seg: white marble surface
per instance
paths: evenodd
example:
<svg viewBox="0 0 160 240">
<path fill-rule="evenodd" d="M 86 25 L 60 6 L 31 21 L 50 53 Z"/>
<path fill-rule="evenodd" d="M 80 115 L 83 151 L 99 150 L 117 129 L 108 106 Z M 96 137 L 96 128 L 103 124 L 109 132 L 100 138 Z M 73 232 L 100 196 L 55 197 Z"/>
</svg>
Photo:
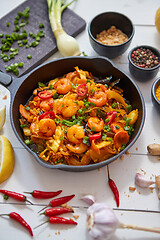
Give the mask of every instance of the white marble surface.
<svg viewBox="0 0 160 240">
<path fill-rule="evenodd" d="M 69 204 L 81 206 L 85 205 L 80 199 L 83 194 L 94 194 L 99 202 L 105 202 L 112 207 L 116 207 L 113 195 L 107 183 L 107 176 L 105 167 L 100 170 L 95 170 L 90 172 L 78 173 L 55 170 L 45 168 L 39 165 L 35 160 L 22 146 L 16 138 L 11 128 L 9 116 L 9 101 L 10 95 L 9 91 L 0 84 L 0 106 L 6 103 L 7 109 L 7 115 L 6 122 L 2 130 L 0 130 L 0 135 L 6 136 L 12 144 L 15 154 L 15 168 L 11 177 L 6 181 L 0 185 L 0 188 L 7 189 L 23 193 L 23 191 L 32 191 L 33 189 L 50 190 L 54 190 L 63 189 L 63 195 L 76 194 L 75 198 Z M 120 159 L 110 164 L 110 174 L 115 181 L 120 192 L 120 208 L 124 208 L 150 210 L 160 211 L 160 202 L 159 204 L 157 189 L 150 190 L 137 188 L 135 192 L 130 192 L 128 187 L 135 186 L 134 181 L 135 173 L 144 170 L 148 177 L 160 174 L 160 162 L 157 157 L 147 155 L 147 145 L 154 142 L 160 143 L 160 128 L 159 126 L 160 116 L 152 105 L 151 98 L 151 86 L 155 79 L 146 82 L 139 82 L 135 80 L 143 94 L 146 105 L 146 121 L 142 132 L 139 138 L 129 151 L 129 155 L 124 155 L 124 160 Z M 112 61 L 124 71 L 129 74 L 128 63 L 128 53 L 133 46 L 144 44 L 148 44 L 160 49 L 160 35 L 158 34 L 154 25 L 154 17 L 156 11 L 160 5 L 159 1 L 145 0 L 111 0 L 101 0 L 97 1 L 93 0 L 79 0 L 69 7 L 86 20 L 87 24 L 95 15 L 105 11 L 117 11 L 125 14 L 132 20 L 135 26 L 135 34 L 130 47 L 122 56 Z M 86 229 L 86 208 L 75 209 L 75 215 L 80 215 L 77 220 L 78 224 L 76 227 L 55 226 L 47 224 L 35 230 L 33 239 L 40 240 L 44 239 L 65 240 L 85 240 L 89 239 Z M 10 198 L 6 203 L 0 194 L 0 213 L 8 213 L 12 211 L 17 211 L 25 218 L 33 228 L 47 219 L 43 216 L 39 216 L 37 212 L 41 209 L 42 206 L 21 205 Z M 116 215 L 121 222 L 151 227 L 160 227 L 160 213 L 115 211 Z M 11 239 L 22 240 L 32 239 L 26 231 L 16 223 L 5 218 L 0 218 L 0 240 L 7 240 Z M 117 230 L 111 240 L 131 240 L 135 239 L 142 240 L 160 239 L 160 234 L 129 230 Z M 77 37 L 82 51 L 91 56 L 97 55 L 90 46 L 86 26 L 86 30 Z M 2 17 L 14 8 L 23 2 L 23 0 L 1 0 L 0 17 Z M 47 204 L 49 200 L 37 200 L 33 199 L 29 196 L 28 198 L 38 204 Z M 61 56 L 57 51 L 49 60 Z M 2 101 L 2 97 L 7 93 L 7 99 Z M 160 77 L 160 72 L 157 77 Z"/>
</svg>

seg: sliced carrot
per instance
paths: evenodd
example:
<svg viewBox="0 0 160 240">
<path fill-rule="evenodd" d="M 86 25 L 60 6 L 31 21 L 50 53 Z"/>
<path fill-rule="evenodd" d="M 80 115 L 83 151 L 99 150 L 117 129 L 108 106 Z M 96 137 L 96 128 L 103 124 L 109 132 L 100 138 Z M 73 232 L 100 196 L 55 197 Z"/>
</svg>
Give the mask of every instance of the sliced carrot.
<svg viewBox="0 0 160 240">
<path fill-rule="evenodd" d="M 129 140 L 129 136 L 127 132 L 128 131 L 121 130 L 123 131 L 119 131 L 115 134 L 114 139 L 114 144 L 117 149 L 120 149 L 118 148 L 122 147 L 123 144 L 127 144 L 127 143 Z"/>
<path fill-rule="evenodd" d="M 85 79 L 78 79 L 77 82 L 79 84 L 86 84 L 87 82 L 87 80 Z"/>
<path fill-rule="evenodd" d="M 32 122 L 33 118 L 33 116 L 30 112 L 29 110 L 28 112 L 22 104 L 20 104 L 19 109 L 20 114 L 26 119 L 29 121 L 27 122 Z"/>
</svg>

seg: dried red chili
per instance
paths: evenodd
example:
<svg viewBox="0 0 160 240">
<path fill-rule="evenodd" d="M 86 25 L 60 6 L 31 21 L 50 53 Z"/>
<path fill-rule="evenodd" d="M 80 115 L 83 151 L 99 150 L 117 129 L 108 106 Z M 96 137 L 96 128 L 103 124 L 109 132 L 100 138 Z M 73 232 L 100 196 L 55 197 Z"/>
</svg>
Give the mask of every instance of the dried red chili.
<svg viewBox="0 0 160 240">
<path fill-rule="evenodd" d="M 18 201 L 24 202 L 28 202 L 33 205 L 33 203 L 28 200 L 27 199 L 25 195 L 15 192 L 7 190 L 4 190 L 0 189 L 0 192 L 7 196 L 12 198 Z"/>
<path fill-rule="evenodd" d="M 116 111 L 112 111 L 108 113 L 106 117 L 106 121 L 108 118 L 108 122 L 106 122 L 107 125 L 108 123 L 108 125 L 112 123 L 116 117 L 117 113 Z"/>
<path fill-rule="evenodd" d="M 48 118 L 53 119 L 55 118 L 55 113 L 52 111 L 49 111 L 45 112 L 38 116 L 40 117 L 38 119 L 40 120 L 46 117 L 50 117 Z"/>
<path fill-rule="evenodd" d="M 88 90 L 88 88 L 86 84 L 80 84 L 77 88 L 77 95 L 81 96 L 85 96 L 87 94 Z"/>
<path fill-rule="evenodd" d="M 72 199 L 75 195 L 74 194 L 72 195 L 66 196 L 54 199 L 50 201 L 48 205 L 39 211 L 39 212 L 50 206 L 55 207 L 59 206 L 65 203 L 66 203 Z"/>
<path fill-rule="evenodd" d="M 40 92 L 39 91 L 38 96 L 42 99 L 47 99 L 52 97 L 54 95 L 52 93 L 45 90 Z"/>
<path fill-rule="evenodd" d="M 54 216 L 60 215 L 66 213 L 73 213 L 74 211 L 70 208 L 56 207 L 55 208 L 51 208 L 46 210 L 42 213 L 41 212 L 41 216 L 43 213 L 44 215 L 49 217 Z"/>
<path fill-rule="evenodd" d="M 48 192 L 36 190 L 32 191 L 34 192 L 24 192 L 30 194 L 35 198 L 40 199 L 46 199 L 54 197 L 58 195 L 63 191 L 61 190 L 60 190 L 53 192 Z"/>
<path fill-rule="evenodd" d="M 114 181 L 110 178 L 108 165 L 107 164 L 108 178 L 108 182 L 111 189 L 115 197 L 115 202 L 116 200 L 117 207 L 119 207 L 119 192 L 117 187 Z"/>
<path fill-rule="evenodd" d="M 27 222 L 17 213 L 16 212 L 12 212 L 9 214 L 0 214 L 0 216 L 8 216 L 12 219 L 13 219 L 18 222 L 28 230 L 31 236 L 33 236 L 33 233 L 31 228 Z"/>
<path fill-rule="evenodd" d="M 101 132 L 91 135 L 89 135 L 89 139 L 90 141 L 100 139 L 102 135 L 102 133 Z"/>
</svg>

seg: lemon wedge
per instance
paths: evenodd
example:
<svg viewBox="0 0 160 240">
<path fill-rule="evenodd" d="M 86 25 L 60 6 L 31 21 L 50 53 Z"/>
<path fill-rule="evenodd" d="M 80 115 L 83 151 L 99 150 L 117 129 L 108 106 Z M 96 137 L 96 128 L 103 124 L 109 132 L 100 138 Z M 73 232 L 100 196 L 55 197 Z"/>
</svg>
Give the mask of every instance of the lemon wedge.
<svg viewBox="0 0 160 240">
<path fill-rule="evenodd" d="M 4 106 L 0 108 L 0 130 L 1 130 L 5 122 L 6 116 L 6 107 L 4 104 Z"/>
<path fill-rule="evenodd" d="M 13 171 L 14 167 L 14 161 L 15 163 L 14 156 L 14 152 L 11 144 L 9 140 L 5 137 L 1 135 L 0 136 L 0 183 L 1 183 L 8 179 L 11 175 Z"/>
<path fill-rule="evenodd" d="M 159 33 L 160 33 L 160 6 L 156 12 L 155 19 L 155 25 Z"/>
</svg>

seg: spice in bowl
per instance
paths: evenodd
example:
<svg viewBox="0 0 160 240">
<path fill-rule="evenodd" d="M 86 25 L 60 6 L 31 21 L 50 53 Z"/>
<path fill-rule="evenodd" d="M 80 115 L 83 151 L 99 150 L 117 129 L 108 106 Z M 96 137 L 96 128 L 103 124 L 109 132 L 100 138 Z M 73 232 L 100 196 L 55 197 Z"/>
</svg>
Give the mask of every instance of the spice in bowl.
<svg viewBox="0 0 160 240">
<path fill-rule="evenodd" d="M 156 90 L 155 93 L 158 100 L 159 102 L 160 100 L 160 85 L 159 85 Z"/>
<path fill-rule="evenodd" d="M 108 30 L 104 30 L 98 34 L 97 33 L 96 40 L 103 44 L 108 45 L 118 45 L 123 43 L 127 41 L 128 40 L 128 36 L 119 29 L 118 30 L 115 26 L 111 26 Z"/>
<path fill-rule="evenodd" d="M 155 67 L 159 64 L 159 60 L 158 56 L 155 55 L 150 49 L 141 47 L 142 48 L 138 48 L 132 52 L 131 57 L 131 61 L 132 59 L 133 63 L 139 67 L 144 68 L 151 68 Z"/>
</svg>

